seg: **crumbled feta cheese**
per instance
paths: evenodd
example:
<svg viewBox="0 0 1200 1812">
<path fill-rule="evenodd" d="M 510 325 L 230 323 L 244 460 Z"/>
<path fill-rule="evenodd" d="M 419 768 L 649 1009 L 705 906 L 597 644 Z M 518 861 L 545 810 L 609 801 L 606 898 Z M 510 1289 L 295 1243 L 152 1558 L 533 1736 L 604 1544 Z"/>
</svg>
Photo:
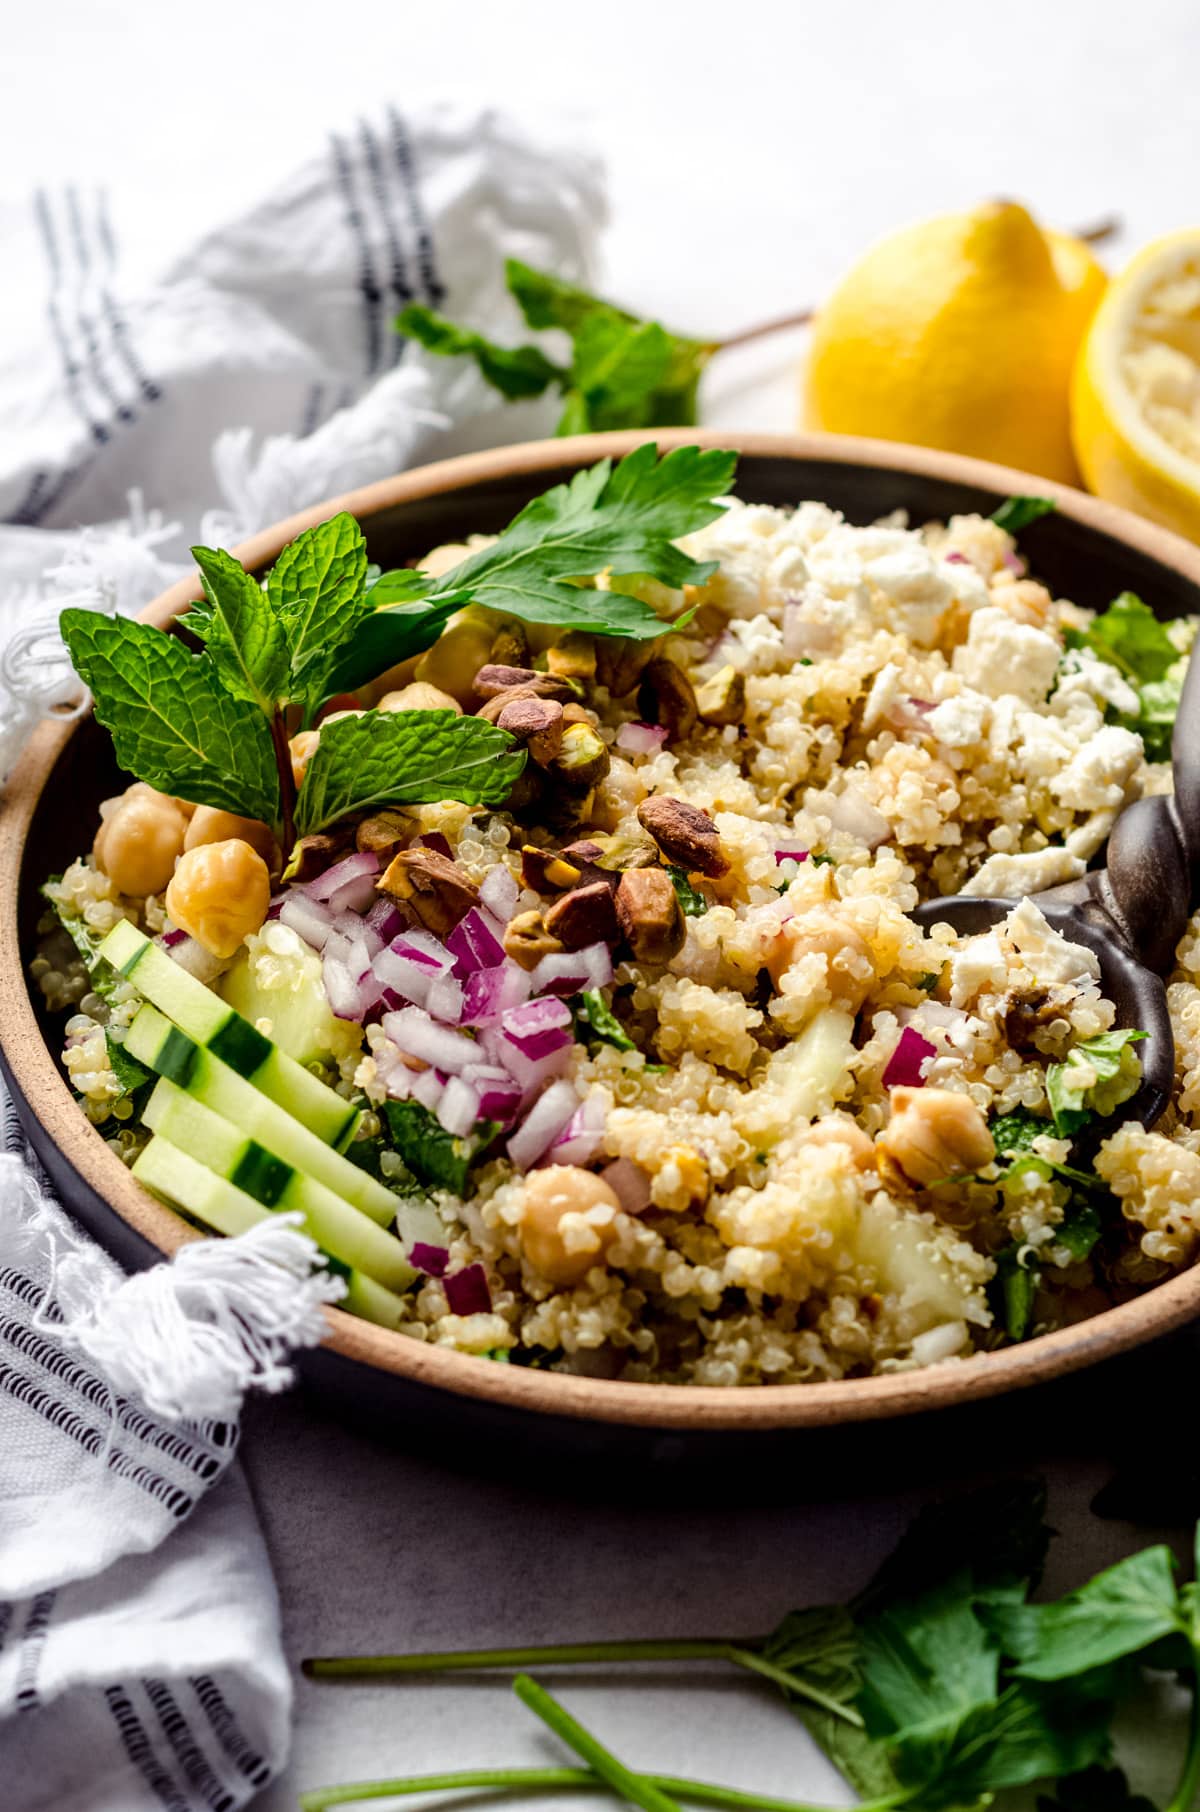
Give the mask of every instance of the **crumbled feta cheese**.
<svg viewBox="0 0 1200 1812">
<path fill-rule="evenodd" d="M 905 537 L 902 546 L 865 561 L 866 576 L 888 599 L 906 634 L 919 645 L 928 646 L 934 640 L 943 613 L 953 600 L 954 590 L 940 562 L 918 541 Z"/>
<path fill-rule="evenodd" d="M 1111 725 L 1101 727 L 1075 754 L 1067 765 L 1051 783 L 1051 792 L 1066 806 L 1083 812 L 1118 806 L 1123 802 L 1130 782 L 1141 766 L 1143 751 L 1141 738 L 1132 731 Z"/>
<path fill-rule="evenodd" d="M 900 666 L 893 662 L 887 662 L 876 676 L 864 705 L 862 716 L 862 729 L 868 732 L 874 729 L 902 699 L 907 697 L 907 691 L 903 684 Z"/>
<path fill-rule="evenodd" d="M 925 718 L 926 725 L 937 741 L 947 748 L 956 749 L 972 747 L 984 741 L 993 708 L 990 700 L 977 691 L 966 690 L 943 701 Z"/>
<path fill-rule="evenodd" d="M 1085 872 L 1085 862 L 1062 847 L 1052 846 L 1039 851 L 1013 854 L 999 853 L 990 856 L 961 889 L 968 896 L 1020 899 L 1025 895 L 1077 879 Z"/>
<path fill-rule="evenodd" d="M 1008 693 L 1031 705 L 1045 700 L 1057 671 L 1061 651 L 1055 638 L 1040 630 L 1015 622 L 1001 609 L 991 606 L 974 612 L 970 620 L 967 643 L 954 652 L 953 668 L 972 686 L 995 699 Z"/>
<path fill-rule="evenodd" d="M 1059 722 L 1029 711 L 1019 711 L 1014 718 L 1012 737 L 1013 764 L 1020 776 L 1035 785 L 1049 786 L 1078 752 L 1078 743 Z"/>
<path fill-rule="evenodd" d="M 783 648 L 783 632 L 765 613 L 749 618 L 732 619 L 719 646 L 720 664 L 729 664 L 746 674 L 769 672 L 779 664 Z"/>
<path fill-rule="evenodd" d="M 1071 943 L 1052 928 L 1042 912 L 1031 900 L 1025 899 L 1008 916 L 1003 925 L 1004 936 L 1020 954 L 1031 971 L 1043 982 L 1077 983 L 1100 978 L 1100 964 L 1094 953 L 1084 946 Z"/>
<path fill-rule="evenodd" d="M 971 938 L 951 959 L 951 1004 L 958 1007 L 964 1006 L 984 989 L 999 990 L 1004 986 L 1008 975 L 1008 964 L 995 931 Z"/>
<path fill-rule="evenodd" d="M 1090 650 L 1069 650 L 1063 658 L 1063 665 L 1052 703 L 1056 713 L 1065 714 L 1083 697 L 1101 706 L 1109 705 L 1123 714 L 1132 715 L 1139 710 L 1139 698 L 1135 689 L 1114 666 L 1098 657 Z"/>
</svg>

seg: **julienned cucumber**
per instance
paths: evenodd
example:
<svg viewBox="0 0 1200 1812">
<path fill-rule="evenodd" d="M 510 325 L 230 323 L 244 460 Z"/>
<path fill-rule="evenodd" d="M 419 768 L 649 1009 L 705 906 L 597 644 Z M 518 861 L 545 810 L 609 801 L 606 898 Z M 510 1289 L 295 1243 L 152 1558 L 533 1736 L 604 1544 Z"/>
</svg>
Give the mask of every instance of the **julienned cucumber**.
<svg viewBox="0 0 1200 1812">
<path fill-rule="evenodd" d="M 151 1130 L 265 1207 L 302 1212 L 307 1232 L 321 1248 L 350 1269 L 360 1269 L 392 1291 L 403 1291 L 418 1275 L 407 1260 L 401 1240 L 319 1182 L 301 1172 L 278 1153 L 250 1137 L 164 1076 L 157 1084 L 143 1113 L 144 1122 Z"/>
<path fill-rule="evenodd" d="M 154 1006 L 143 1006 L 129 1028 L 124 1045 L 129 1054 L 160 1075 L 164 1075 L 266 1149 L 326 1187 L 383 1226 L 391 1225 L 399 1206 L 398 1198 L 371 1176 L 337 1152 L 207 1049 L 170 1023 Z"/>
<path fill-rule="evenodd" d="M 232 1237 L 266 1220 L 271 1212 L 253 1200 L 248 1194 L 211 1171 L 168 1140 L 156 1135 L 137 1157 L 132 1173 L 148 1188 L 215 1231 Z M 339 1264 L 334 1267 L 344 1274 L 347 1290 L 341 1304 L 357 1316 L 396 1329 L 410 1311 L 404 1299 L 355 1268 Z"/>
<path fill-rule="evenodd" d="M 97 953 L 123 975 L 193 1041 L 202 1046 L 327 1143 L 341 1151 L 351 1142 L 358 1122 L 358 1111 L 318 1078 L 298 1064 L 205 985 L 182 969 L 167 953 L 126 920 L 107 933 Z"/>
</svg>

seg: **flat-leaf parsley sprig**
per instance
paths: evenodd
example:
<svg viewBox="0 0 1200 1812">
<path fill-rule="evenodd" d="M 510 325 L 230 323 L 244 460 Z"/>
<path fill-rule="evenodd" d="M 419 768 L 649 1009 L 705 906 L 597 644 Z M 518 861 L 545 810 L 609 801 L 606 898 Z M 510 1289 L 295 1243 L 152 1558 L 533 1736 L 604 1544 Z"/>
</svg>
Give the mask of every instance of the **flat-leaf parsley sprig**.
<svg viewBox="0 0 1200 1812">
<path fill-rule="evenodd" d="M 1051 1603 L 1033 1602 L 1051 1533 L 1044 1522 L 1045 1490 L 1037 1481 L 978 1492 L 924 1512 L 870 1584 L 848 1604 L 791 1612 L 768 1638 L 616 1643 L 459 1654 L 313 1660 L 304 1667 L 315 1678 L 607 1661 L 732 1658 L 769 1678 L 872 1812 L 907 1806 L 916 1812 L 983 1808 L 1002 1792 L 1042 1783 L 1057 1790 L 1037 1803 L 1046 1812 L 1159 1812 L 1111 1764 L 1111 1725 L 1118 1703 L 1139 1690 L 1143 1671 L 1174 1673 L 1192 1689 L 1193 1707 L 1176 1789 L 1160 1812 L 1190 1812 L 1200 1793 L 1200 1601 L 1195 1583 L 1179 1587 L 1171 1550 L 1159 1545 L 1132 1555 Z M 505 1769 L 322 1789 L 302 1799 L 307 1812 L 360 1799 L 459 1786 L 522 1790 L 558 1784 L 618 1787 L 627 1802 L 661 1809 L 661 1796 L 772 1812 L 814 1812 L 807 1802 L 789 1802 L 710 1784 L 639 1773 L 612 1758 L 532 1682 L 522 1684 L 520 1697 L 590 1763 L 586 1775 Z"/>
<path fill-rule="evenodd" d="M 145 623 L 76 608 L 61 613 L 60 628 L 77 671 L 93 694 L 97 719 L 111 732 L 120 766 L 162 792 L 267 822 L 289 857 L 295 839 L 376 804 L 418 804 L 450 799 L 477 805 L 499 804 L 511 791 L 526 758 L 510 736 L 484 719 L 446 711 L 360 714 L 326 726 L 297 790 L 288 738 L 337 693 L 354 691 L 397 663 L 433 645 L 452 612 L 474 602 L 523 620 L 645 640 L 670 628 L 647 604 L 619 589 L 621 581 L 648 576 L 674 588 L 703 581 L 714 567 L 688 558 L 674 543 L 714 518 L 733 480 L 736 455 L 685 446 L 662 457 L 647 443 L 615 466 L 607 459 L 530 502 L 498 539 L 437 579 L 415 570 L 372 575 L 358 523 L 345 512 L 305 532 L 286 547 L 262 584 L 223 549 L 194 548 L 205 596 L 184 619 L 201 652 Z M 604 573 L 609 590 L 592 583 Z"/>
</svg>

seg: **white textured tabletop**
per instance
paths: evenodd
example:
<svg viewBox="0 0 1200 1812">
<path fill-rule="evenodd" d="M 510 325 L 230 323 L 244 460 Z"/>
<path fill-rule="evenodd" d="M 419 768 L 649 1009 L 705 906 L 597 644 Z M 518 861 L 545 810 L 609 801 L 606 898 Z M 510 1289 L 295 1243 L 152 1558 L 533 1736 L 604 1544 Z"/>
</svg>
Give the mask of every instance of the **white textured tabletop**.
<svg viewBox="0 0 1200 1812">
<path fill-rule="evenodd" d="M 169 215 L 178 244 L 282 175 L 320 132 L 384 98 L 483 95 L 521 111 L 572 114 L 610 164 L 613 219 L 607 242 L 609 289 L 684 329 L 728 330 L 814 299 L 870 237 L 907 218 L 1002 194 L 1023 198 L 1053 224 L 1082 224 L 1113 210 L 1127 223 L 1116 253 L 1195 218 L 1195 85 L 1200 14 L 1190 0 L 1009 0 L 1003 9 L 956 0 L 739 0 L 609 0 L 594 6 L 475 0 L 356 0 L 162 7 L 145 0 L 64 0 L 7 24 L 0 140 L 8 195 L 58 177 L 115 183 L 123 218 Z M 894 1541 L 914 1500 L 879 1497 L 780 1510 L 645 1509 L 633 1479 L 623 1509 L 568 1504 L 541 1491 L 473 1482 L 355 1436 L 287 1401 L 261 1407 L 250 1420 L 245 1454 L 279 1576 L 291 1653 L 737 1630 L 769 1625 L 787 1606 L 851 1591 Z M 257 1802 L 258 1812 L 285 1812 L 302 1787 L 377 1774 L 548 1759 L 554 1747 L 498 1681 L 299 1689 L 293 1767 Z M 767 1688 L 712 1672 L 677 1680 L 655 1673 L 569 1682 L 563 1698 L 634 1762 L 838 1804 L 850 1798 Z M 799 340 L 780 340 L 730 360 L 710 378 L 705 417 L 721 426 L 790 427 Z M 1129 1529 L 1090 1517 L 1086 1507 L 1103 1471 L 1076 1464 L 1052 1475 L 1059 1583 L 1078 1578 L 1130 1545 Z"/>
</svg>

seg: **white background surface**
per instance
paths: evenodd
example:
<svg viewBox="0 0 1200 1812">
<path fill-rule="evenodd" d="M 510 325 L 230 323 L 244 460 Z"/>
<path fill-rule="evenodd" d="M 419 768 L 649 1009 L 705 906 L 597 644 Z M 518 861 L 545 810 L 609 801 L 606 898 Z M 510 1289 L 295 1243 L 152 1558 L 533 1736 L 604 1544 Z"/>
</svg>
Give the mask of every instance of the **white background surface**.
<svg viewBox="0 0 1200 1812">
<path fill-rule="evenodd" d="M 382 100 L 447 95 L 493 98 L 522 113 L 570 113 L 608 158 L 614 210 L 607 257 L 610 292 L 687 330 L 724 331 L 814 299 L 874 234 L 910 217 L 1002 194 L 1024 198 L 1052 224 L 1081 224 L 1114 209 L 1127 224 L 1114 256 L 1195 217 L 1200 11 L 1187 0 L 1012 0 L 1002 8 L 957 0 L 777 0 L 491 4 L 486 0 L 208 1 L 202 9 L 137 0 L 60 0 L 8 20 L 0 75 L 0 195 L 22 198 L 38 180 L 109 182 L 124 243 L 150 264 L 267 187 L 332 127 Z M 787 1606 L 851 1591 L 894 1539 L 909 1503 L 836 1504 L 815 1510 L 646 1512 L 633 1482 L 621 1513 L 465 1481 L 357 1439 L 282 1402 L 254 1415 L 246 1455 L 279 1574 L 291 1652 L 741 1630 L 770 1625 Z M 294 1767 L 259 1803 L 261 1812 L 284 1812 L 301 1786 L 384 1773 L 550 1758 L 554 1747 L 497 1682 L 300 1689 Z M 838 1785 L 766 1688 L 709 1677 L 670 1686 L 656 1675 L 643 1682 L 581 1680 L 563 1696 L 631 1760 L 783 1793 L 838 1800 Z M 798 338 L 731 360 L 711 377 L 705 415 L 720 425 L 790 427 Z M 1075 1470 L 1054 1482 L 1063 1582 L 1113 1557 L 1130 1533 L 1086 1517 L 1093 1478 Z"/>
</svg>

